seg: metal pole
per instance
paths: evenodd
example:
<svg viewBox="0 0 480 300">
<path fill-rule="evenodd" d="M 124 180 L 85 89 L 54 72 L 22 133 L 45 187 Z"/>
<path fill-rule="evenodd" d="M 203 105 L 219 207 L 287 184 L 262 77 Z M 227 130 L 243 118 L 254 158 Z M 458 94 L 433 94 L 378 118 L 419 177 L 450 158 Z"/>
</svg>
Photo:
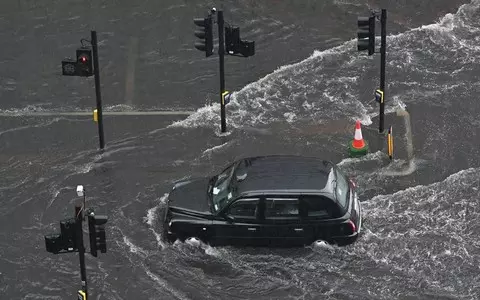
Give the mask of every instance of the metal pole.
<svg viewBox="0 0 480 300">
<path fill-rule="evenodd" d="M 97 39 L 96 31 L 91 31 L 91 39 L 93 54 L 94 72 L 95 82 L 96 98 L 96 102 L 98 118 L 98 127 L 99 137 L 100 149 L 104 150 L 104 138 L 103 123 L 102 106 L 100 81 L 99 70 L 98 50 Z"/>
<path fill-rule="evenodd" d="M 384 133 L 384 114 L 385 106 L 384 101 L 386 93 L 385 88 L 385 78 L 386 56 L 386 24 L 387 14 L 386 9 L 382 9 L 381 14 L 381 50 L 380 48 L 381 56 L 381 65 L 380 84 L 380 88 L 383 92 L 383 99 L 380 103 L 379 126 L 379 133 Z"/>
<path fill-rule="evenodd" d="M 219 36 L 219 49 L 218 54 L 219 52 L 220 66 L 220 94 L 221 116 L 221 133 L 226 132 L 226 117 L 225 104 L 222 95 L 225 90 L 224 65 L 224 25 L 223 10 L 219 10 L 217 13 L 218 32 Z"/>
<path fill-rule="evenodd" d="M 77 205 L 75 208 L 76 229 L 77 241 L 77 246 L 79 253 L 80 268 L 81 274 L 82 288 L 85 293 L 87 297 L 86 299 L 88 299 L 87 285 L 86 273 L 85 262 L 85 250 L 83 242 L 83 231 L 82 227 L 83 217 L 83 212 L 82 207 Z"/>
</svg>

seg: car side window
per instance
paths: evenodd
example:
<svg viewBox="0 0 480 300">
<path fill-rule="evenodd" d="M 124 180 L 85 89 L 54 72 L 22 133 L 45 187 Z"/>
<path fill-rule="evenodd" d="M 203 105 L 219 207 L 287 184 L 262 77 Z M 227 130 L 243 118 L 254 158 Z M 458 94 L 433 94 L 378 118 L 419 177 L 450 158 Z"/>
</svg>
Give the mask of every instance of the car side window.
<svg viewBox="0 0 480 300">
<path fill-rule="evenodd" d="M 302 196 L 302 203 L 305 211 L 305 215 L 308 217 L 320 218 L 339 217 L 338 209 L 337 205 L 333 201 L 333 200 L 323 196 L 305 195 L 307 196 Z"/>
<path fill-rule="evenodd" d="M 246 219 L 255 219 L 256 217 L 259 200 L 258 198 L 249 198 L 245 199 L 240 199 L 236 201 L 229 207 L 227 215 L 228 215 L 235 218 Z"/>
<path fill-rule="evenodd" d="M 347 202 L 349 190 L 350 188 L 347 180 L 343 174 L 339 171 L 337 171 L 337 180 L 336 195 L 337 199 L 341 205 L 345 208 L 347 207 Z"/>
<path fill-rule="evenodd" d="M 265 219 L 286 218 L 299 218 L 299 202 L 298 198 L 265 198 Z"/>
</svg>

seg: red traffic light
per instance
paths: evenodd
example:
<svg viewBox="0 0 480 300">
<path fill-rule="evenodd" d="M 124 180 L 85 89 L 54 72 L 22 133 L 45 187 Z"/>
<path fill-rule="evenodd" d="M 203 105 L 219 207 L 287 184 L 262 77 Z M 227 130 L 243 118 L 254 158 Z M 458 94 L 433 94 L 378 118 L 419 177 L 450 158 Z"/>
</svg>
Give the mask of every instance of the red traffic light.
<svg viewBox="0 0 480 300">
<path fill-rule="evenodd" d="M 93 61 L 92 52 L 91 48 L 84 47 L 77 49 L 77 50 L 76 54 L 78 71 L 77 74 L 79 76 L 83 76 L 87 77 L 93 75 Z"/>
<path fill-rule="evenodd" d="M 87 63 L 88 61 L 88 57 L 86 55 L 82 55 L 79 57 L 79 61 L 83 63 Z"/>
</svg>

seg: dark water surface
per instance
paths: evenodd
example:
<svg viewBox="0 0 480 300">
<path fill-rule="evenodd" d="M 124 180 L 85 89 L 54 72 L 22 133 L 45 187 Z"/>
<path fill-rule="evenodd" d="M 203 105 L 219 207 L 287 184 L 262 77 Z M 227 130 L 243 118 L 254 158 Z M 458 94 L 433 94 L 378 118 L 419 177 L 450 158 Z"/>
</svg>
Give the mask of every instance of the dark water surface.
<svg viewBox="0 0 480 300">
<path fill-rule="evenodd" d="M 46 252 L 42 235 L 58 231 L 58 221 L 73 215 L 77 184 L 85 185 L 89 206 L 96 208 L 96 214 L 108 214 L 108 254 L 86 257 L 90 294 L 98 299 L 480 299 L 480 243 L 476 237 L 480 226 L 480 143 L 479 67 L 480 47 L 480 1 L 292 1 L 222 1 L 218 3 L 195 1 L 24 1 L 5 2 L 0 13 L 0 37 L 3 41 L 0 56 L 0 113 L 12 115 L 0 117 L 0 299 L 71 299 L 81 285 L 77 255 L 52 255 Z M 321 156 L 337 163 L 358 182 L 365 220 L 363 234 L 356 244 L 346 247 L 314 246 L 296 249 L 245 249 L 181 243 L 166 246 L 161 239 L 161 216 L 166 198 L 174 180 L 215 173 L 232 160 L 242 156 L 280 153 Z M 411 115 L 414 157 L 408 162 L 402 156 L 390 165 L 384 152 L 376 151 L 360 159 L 347 159 L 346 146 L 352 137 L 354 120 L 361 119 L 366 132 L 376 130 L 378 106 L 372 100 L 372 91 L 378 86 L 379 54 L 371 57 L 356 52 L 356 17 L 384 7 L 388 10 L 387 112 L 392 115 L 398 108 L 406 108 Z M 81 38 L 89 38 L 90 29 L 99 31 L 102 93 L 106 110 L 194 110 L 189 117 L 155 116 L 105 117 L 106 152 L 99 153 L 96 126 L 89 118 L 77 116 L 35 117 L 25 115 L 35 111 L 90 111 L 95 104 L 93 79 L 61 77 L 60 60 L 74 54 Z M 193 47 L 193 18 L 202 16 L 211 6 L 224 9 L 227 22 L 240 26 L 242 38 L 256 41 L 256 55 L 250 58 L 226 57 L 226 85 L 235 95 L 227 110 L 229 134 L 219 134 L 217 55 L 207 58 Z"/>
</svg>

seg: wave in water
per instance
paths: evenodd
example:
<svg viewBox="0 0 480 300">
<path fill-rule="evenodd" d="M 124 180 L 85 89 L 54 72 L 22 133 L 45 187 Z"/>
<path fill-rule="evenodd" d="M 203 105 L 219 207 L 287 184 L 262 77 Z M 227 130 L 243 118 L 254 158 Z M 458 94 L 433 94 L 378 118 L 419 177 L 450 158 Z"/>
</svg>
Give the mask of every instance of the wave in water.
<svg viewBox="0 0 480 300">
<path fill-rule="evenodd" d="M 233 100 L 227 106 L 227 118 L 230 126 L 234 128 L 264 124 L 278 121 L 293 122 L 303 119 L 321 120 L 325 121 L 338 118 L 361 119 L 363 124 L 371 124 L 371 118 L 378 115 L 376 105 L 372 105 L 373 94 L 369 100 L 361 91 L 364 87 L 364 83 L 371 84 L 361 77 L 372 63 L 366 56 L 356 55 L 355 46 L 356 40 L 350 40 L 339 46 L 323 51 L 316 51 L 308 58 L 298 63 L 284 66 L 261 79 L 248 85 L 233 94 Z M 458 93 L 458 89 L 465 89 L 465 78 L 459 75 L 471 62 L 475 61 L 480 49 L 479 28 L 479 1 L 461 6 L 455 14 L 448 14 L 436 23 L 415 28 L 403 33 L 388 36 L 387 70 L 389 78 L 408 78 L 408 81 L 393 81 L 387 95 L 392 101 L 386 105 L 386 113 L 394 111 L 398 107 L 405 108 L 405 102 L 430 100 L 431 96 L 438 98 L 436 91 L 441 92 Z M 170 127 L 218 127 L 220 106 L 216 103 L 201 108 L 184 120 L 173 123 Z M 423 83 L 426 74 L 433 79 Z M 452 71 L 452 67 L 456 67 L 457 71 Z"/>
</svg>

